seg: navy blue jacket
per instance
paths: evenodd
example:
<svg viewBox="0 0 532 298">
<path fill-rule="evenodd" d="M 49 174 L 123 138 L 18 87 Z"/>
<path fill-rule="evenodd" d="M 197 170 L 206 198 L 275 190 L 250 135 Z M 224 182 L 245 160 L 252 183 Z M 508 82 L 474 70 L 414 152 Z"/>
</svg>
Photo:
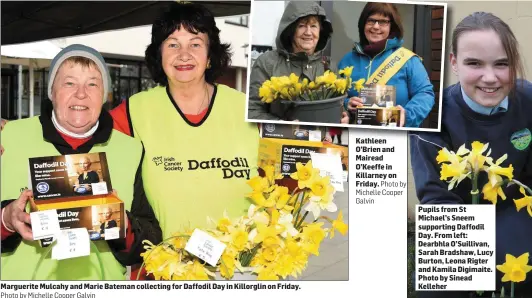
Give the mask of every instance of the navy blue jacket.
<svg viewBox="0 0 532 298">
<path fill-rule="evenodd" d="M 471 181 L 468 177 L 462 181 L 457 188 L 447 191 L 448 184 L 440 179 L 440 168 L 435 159 L 441 146 L 456 152 L 464 142 L 469 150 L 473 141 L 488 143 L 494 161 L 505 154 L 509 157 L 500 165 L 506 167 L 512 164 L 514 169 L 514 178 L 532 188 L 532 157 L 530 145 L 532 126 L 532 83 L 518 80 L 515 94 L 509 96 L 508 111 L 488 116 L 474 112 L 464 101 L 459 83 L 444 89 L 442 104 L 442 120 L 440 133 L 412 132 L 409 135 L 411 151 L 411 159 L 417 194 L 421 204 L 471 204 Z M 496 208 L 496 264 L 504 264 L 507 252 L 517 257 L 526 252 L 532 253 L 532 219 L 525 209 L 517 212 L 513 199 L 522 198 L 518 186 L 514 185 L 504 189 L 507 198 L 504 202 L 499 196 Z M 516 284 L 516 295 L 522 295 L 526 293 L 532 297 L 532 277 L 529 272 L 526 282 Z M 480 192 L 487 181 L 487 176 L 483 171 L 478 180 Z M 437 297 L 448 292 L 424 293 L 422 297 Z M 502 273 L 497 270 L 497 289 L 501 288 Z M 480 204 L 491 204 L 491 202 L 484 200 L 481 193 Z M 509 283 L 505 283 L 506 289 L 509 293 Z"/>
</svg>

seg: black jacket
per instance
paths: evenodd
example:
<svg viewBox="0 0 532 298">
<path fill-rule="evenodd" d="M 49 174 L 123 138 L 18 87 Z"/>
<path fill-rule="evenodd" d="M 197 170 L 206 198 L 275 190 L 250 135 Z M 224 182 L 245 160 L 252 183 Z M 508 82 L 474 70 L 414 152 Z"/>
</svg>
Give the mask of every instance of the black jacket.
<svg viewBox="0 0 532 298">
<path fill-rule="evenodd" d="M 162 242 L 162 232 L 158 221 L 152 208 L 147 199 L 143 186 L 141 173 L 142 161 L 144 157 L 144 151 L 139 166 L 137 170 L 134 188 L 134 196 L 132 204 L 126 213 L 130 223 L 128 227 L 134 235 L 134 241 L 128 252 L 123 251 L 126 247 L 126 242 L 124 238 L 106 241 L 110 248 L 116 258 L 123 266 L 127 266 L 143 262 L 140 254 L 144 251 L 142 241 L 148 240 L 155 244 Z M 62 138 L 55 128 L 51 120 L 52 106 L 48 101 L 44 101 L 42 110 L 39 118 L 43 129 L 43 139 L 53 144 L 61 155 L 88 153 L 95 144 L 99 144 L 107 142 L 113 130 L 113 121 L 110 115 L 107 111 L 103 110 L 100 115 L 98 128 L 90 140 L 80 146 L 75 150 Z M 21 241 L 21 237 L 17 232 L 1 241 L 2 252 L 8 252 L 13 251 L 17 248 Z M 14 200 L 1 201 L 2 209 Z"/>
</svg>

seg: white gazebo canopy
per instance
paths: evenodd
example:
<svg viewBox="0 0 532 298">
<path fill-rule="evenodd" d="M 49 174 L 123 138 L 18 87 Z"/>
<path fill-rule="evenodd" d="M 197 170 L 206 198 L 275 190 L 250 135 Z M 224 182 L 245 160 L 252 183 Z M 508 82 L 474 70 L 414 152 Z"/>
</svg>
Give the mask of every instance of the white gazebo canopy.
<svg viewBox="0 0 532 298">
<path fill-rule="evenodd" d="M 2 64 L 9 64 L 29 66 L 31 61 L 32 66 L 39 68 L 49 67 L 51 60 L 63 49 L 50 41 L 39 41 L 41 42 L 36 42 L 20 44 L 1 46 L 0 48 L 1 60 Z"/>
<path fill-rule="evenodd" d="M 34 114 L 33 108 L 34 104 L 34 68 L 44 68 L 49 67 L 52 59 L 63 49 L 50 41 L 41 41 L 29 43 L 0 46 L 1 63 L 4 64 L 18 65 L 18 114 L 19 120 L 22 116 L 22 95 L 23 91 L 22 76 L 22 67 L 25 66 L 29 68 L 29 115 L 31 118 Z"/>
</svg>

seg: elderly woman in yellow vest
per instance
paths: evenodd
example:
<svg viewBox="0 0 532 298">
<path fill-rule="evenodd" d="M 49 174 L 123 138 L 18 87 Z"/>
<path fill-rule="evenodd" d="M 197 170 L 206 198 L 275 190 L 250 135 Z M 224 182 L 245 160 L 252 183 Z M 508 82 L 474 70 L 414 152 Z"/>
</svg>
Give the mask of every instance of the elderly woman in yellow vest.
<svg viewBox="0 0 532 298">
<path fill-rule="evenodd" d="M 2 132 L 2 142 L 8 149 L 2 156 L 1 170 L 2 242 L 1 275 L 4 280 L 27 280 L 33 278 L 44 280 L 95 280 L 104 278 L 111 280 L 125 279 L 125 266 L 136 264 L 141 261 L 139 254 L 143 251 L 141 240 L 148 239 L 154 242 L 161 242 L 161 232 L 156 218 L 144 195 L 141 179 L 136 179 L 136 174 L 142 158 L 142 146 L 140 142 L 113 129 L 113 121 L 110 115 L 102 109 L 110 84 L 109 73 L 102 56 L 94 49 L 81 45 L 71 45 L 62 50 L 52 61 L 49 72 L 48 95 L 51 100 L 42 103 L 45 107 L 40 116 L 21 120 L 11 121 Z M 26 204 L 32 200 L 32 192 L 28 189 L 28 158 L 37 157 L 84 153 L 105 151 L 113 187 L 127 210 L 126 235 L 125 239 L 95 241 L 98 252 L 92 249 L 89 256 L 60 260 L 54 260 L 47 256 L 48 248 L 41 247 L 39 241 L 33 241 L 30 216 L 26 211 Z M 103 277 L 97 256 L 99 254 L 103 263 Z M 37 266 L 41 258 L 43 263 Z"/>
<path fill-rule="evenodd" d="M 412 127 L 419 127 L 431 110 L 434 104 L 434 91 L 426 70 L 419 57 L 407 49 L 402 47 L 403 43 L 403 27 L 396 5 L 388 3 L 367 3 L 361 13 L 358 24 L 360 42 L 354 44 L 353 50 L 345 55 L 339 63 L 338 68 L 342 69 L 349 66 L 355 66 L 351 75 L 354 82 L 364 78 L 366 84 L 394 85 L 396 92 L 396 104 L 401 110 L 401 118 L 399 126 Z M 356 89 L 352 88 L 348 92 L 348 97 L 345 101 L 345 108 L 352 112 L 364 103 Z M 385 69 L 393 61 L 393 66 Z"/>
<path fill-rule="evenodd" d="M 207 225 L 207 217 L 220 218 L 226 209 L 230 217 L 243 215 L 250 203 L 244 197 L 250 190 L 246 182 L 252 177 L 258 174 L 256 170 L 258 152 L 259 130 L 256 124 L 245 123 L 245 94 L 224 85 L 215 83 L 222 73 L 227 70 L 230 60 L 229 44 L 221 43 L 218 29 L 212 13 L 200 4 L 172 2 L 168 11 L 153 23 L 151 43 L 146 50 L 146 61 L 153 78 L 159 86 L 132 96 L 125 105 L 119 106 L 112 111 L 116 127 L 142 141 L 146 150 L 142 168 L 145 190 L 161 226 L 165 238 L 186 228 L 203 227 Z"/>
</svg>

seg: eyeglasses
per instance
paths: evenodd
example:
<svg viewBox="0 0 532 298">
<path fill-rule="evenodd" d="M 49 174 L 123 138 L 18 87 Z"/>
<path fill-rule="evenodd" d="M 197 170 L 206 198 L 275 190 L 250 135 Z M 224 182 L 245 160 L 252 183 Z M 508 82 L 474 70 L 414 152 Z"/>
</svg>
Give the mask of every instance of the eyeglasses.
<svg viewBox="0 0 532 298">
<path fill-rule="evenodd" d="M 377 20 L 379 19 L 368 18 L 366 22 L 367 25 L 373 26 L 377 23 L 381 26 L 389 26 L 391 22 L 390 20 L 381 19 Z"/>
</svg>

